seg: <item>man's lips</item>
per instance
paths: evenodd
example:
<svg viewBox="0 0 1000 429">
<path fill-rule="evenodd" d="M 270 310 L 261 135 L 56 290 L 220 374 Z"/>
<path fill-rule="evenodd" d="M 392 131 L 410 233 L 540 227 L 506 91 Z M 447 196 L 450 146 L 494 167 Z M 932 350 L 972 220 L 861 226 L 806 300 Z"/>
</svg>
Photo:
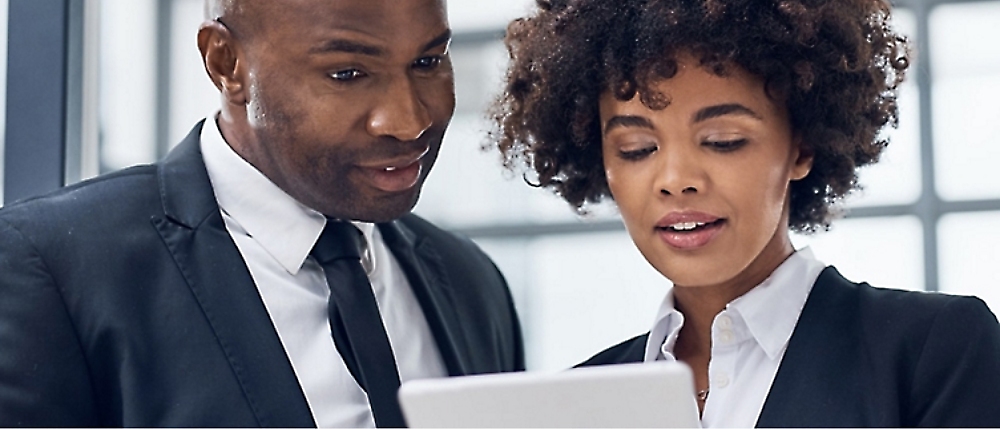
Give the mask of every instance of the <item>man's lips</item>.
<svg viewBox="0 0 1000 429">
<path fill-rule="evenodd" d="M 708 213 L 693 211 L 672 212 L 660 219 L 654 227 L 656 232 L 668 245 L 680 249 L 694 249 L 707 245 L 726 225 L 726 219 Z"/>
<path fill-rule="evenodd" d="M 421 159 L 429 151 L 425 150 L 418 155 L 377 162 L 359 166 L 372 185 L 376 188 L 385 192 L 400 192 L 414 187 L 418 182 L 421 175 L 422 167 Z"/>
</svg>

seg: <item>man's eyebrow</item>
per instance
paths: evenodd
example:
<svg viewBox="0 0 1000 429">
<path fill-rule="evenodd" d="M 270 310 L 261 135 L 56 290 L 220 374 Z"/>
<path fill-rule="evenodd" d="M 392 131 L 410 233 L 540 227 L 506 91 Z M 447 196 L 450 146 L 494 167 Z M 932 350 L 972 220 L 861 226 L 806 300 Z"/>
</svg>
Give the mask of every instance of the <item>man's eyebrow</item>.
<svg viewBox="0 0 1000 429">
<path fill-rule="evenodd" d="M 626 115 L 612 116 L 605 124 L 604 129 L 604 134 L 605 136 L 611 131 L 616 128 L 620 128 L 637 127 L 651 130 L 655 128 L 652 122 L 648 119 L 642 116 Z"/>
<path fill-rule="evenodd" d="M 364 43 L 343 39 L 331 39 L 322 44 L 311 49 L 309 52 L 314 54 L 337 53 L 350 53 L 376 57 L 385 55 L 385 51 L 381 48 Z M 452 36 L 451 30 L 446 30 L 426 44 L 421 51 L 426 51 L 443 44 L 449 43 Z"/>
<path fill-rule="evenodd" d="M 431 50 L 432 49 L 443 44 L 447 44 L 451 41 L 452 33 L 449 28 L 426 44 L 424 46 L 422 50 L 423 51 Z"/>
<path fill-rule="evenodd" d="M 709 119 L 727 115 L 739 115 L 748 116 L 759 120 L 763 119 L 761 115 L 749 108 L 741 104 L 735 103 L 710 106 L 701 109 L 694 114 L 692 119 L 692 123 L 702 122 Z"/>
<path fill-rule="evenodd" d="M 331 39 L 318 46 L 312 48 L 308 51 L 313 54 L 338 53 L 351 53 L 372 56 L 381 56 L 385 53 L 383 49 L 370 45 L 358 42 L 342 39 Z"/>
</svg>

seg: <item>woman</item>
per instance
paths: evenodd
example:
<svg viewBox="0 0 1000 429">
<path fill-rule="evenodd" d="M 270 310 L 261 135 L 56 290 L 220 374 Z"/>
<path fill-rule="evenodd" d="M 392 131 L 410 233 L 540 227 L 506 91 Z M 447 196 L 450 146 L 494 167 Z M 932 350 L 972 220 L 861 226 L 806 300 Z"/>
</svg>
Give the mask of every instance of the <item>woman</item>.
<svg viewBox="0 0 1000 429">
<path fill-rule="evenodd" d="M 891 29 L 889 4 L 878 0 L 733 0 L 539 0 L 537 14 L 510 24 L 506 41 L 512 57 L 505 92 L 494 105 L 495 139 L 509 167 L 526 166 L 534 170 L 539 185 L 553 189 L 576 208 L 612 197 L 631 237 L 648 262 L 673 283 L 650 332 L 603 351 L 583 365 L 678 359 L 692 367 L 704 426 L 1000 426 L 1000 326 L 980 299 L 882 289 L 850 282 L 803 250 L 794 250 L 788 231 L 812 232 L 829 226 L 837 202 L 856 186 L 857 168 L 876 162 L 887 144 L 879 132 L 896 122 L 896 92 L 910 61 L 906 40 Z"/>
</svg>

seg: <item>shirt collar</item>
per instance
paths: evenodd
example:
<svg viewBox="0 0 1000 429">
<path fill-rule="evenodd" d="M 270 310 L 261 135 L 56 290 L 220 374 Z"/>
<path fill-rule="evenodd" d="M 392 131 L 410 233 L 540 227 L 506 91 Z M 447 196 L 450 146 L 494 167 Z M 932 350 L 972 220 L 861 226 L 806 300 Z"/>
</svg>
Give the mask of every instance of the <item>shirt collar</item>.
<svg viewBox="0 0 1000 429">
<path fill-rule="evenodd" d="M 321 213 L 302 204 L 286 193 L 240 156 L 225 141 L 214 118 L 210 116 L 202 130 L 201 147 L 204 160 L 219 206 L 242 231 L 236 231 L 250 236 L 257 242 L 292 275 L 296 275 L 304 263 L 325 225 L 326 217 Z M 373 243 L 374 223 L 352 222 L 364 235 L 368 243 Z M 372 257 L 370 250 L 366 256 Z"/>
<path fill-rule="evenodd" d="M 727 306 L 727 310 L 735 311 L 742 317 L 751 334 L 769 357 L 773 359 L 779 356 L 788 342 L 814 283 L 825 266 L 813 256 L 811 249 L 805 248 L 792 254 L 759 285 L 736 299 Z"/>
<path fill-rule="evenodd" d="M 684 322 L 684 316 L 674 307 L 673 290 L 671 287 L 667 292 L 659 309 L 653 326 L 647 339 L 644 360 L 646 362 L 658 360 L 674 360 L 673 355 L 664 352 L 673 349 L 678 334 Z"/>
<path fill-rule="evenodd" d="M 769 357 L 774 359 L 781 353 L 788 342 L 814 283 L 825 266 L 815 258 L 808 247 L 795 252 L 773 271 L 771 275 L 760 284 L 727 305 L 727 311 L 733 311 L 739 314 L 753 337 Z M 674 358 L 666 351 L 672 351 L 678 334 L 684 323 L 684 316 L 674 307 L 673 288 L 667 293 L 658 311 L 646 344 L 644 361 L 649 361 Z"/>
</svg>

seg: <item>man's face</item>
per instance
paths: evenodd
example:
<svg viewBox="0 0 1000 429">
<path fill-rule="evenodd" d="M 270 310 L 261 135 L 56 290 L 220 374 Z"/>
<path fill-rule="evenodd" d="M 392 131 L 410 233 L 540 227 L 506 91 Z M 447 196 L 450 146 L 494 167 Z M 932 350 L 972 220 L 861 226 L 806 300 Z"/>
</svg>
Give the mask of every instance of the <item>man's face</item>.
<svg viewBox="0 0 1000 429">
<path fill-rule="evenodd" d="M 242 43 L 246 81 L 245 123 L 242 142 L 229 141 L 245 159 L 298 201 L 331 217 L 376 222 L 392 220 L 406 213 L 415 205 L 422 185 L 437 156 L 444 133 L 454 110 L 454 82 L 448 47 L 451 36 L 442 0 L 288 0 L 277 2 L 261 2 L 260 10 L 266 13 L 255 36 Z M 238 38 L 241 29 L 231 29 Z"/>
</svg>

